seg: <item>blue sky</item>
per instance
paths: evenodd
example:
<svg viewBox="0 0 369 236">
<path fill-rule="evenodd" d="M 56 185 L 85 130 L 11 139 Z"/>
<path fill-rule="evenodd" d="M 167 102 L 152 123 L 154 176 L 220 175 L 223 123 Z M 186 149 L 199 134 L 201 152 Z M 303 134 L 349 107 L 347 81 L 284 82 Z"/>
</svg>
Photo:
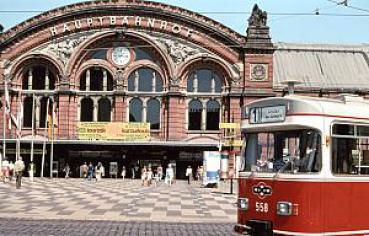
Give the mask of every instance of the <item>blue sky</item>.
<svg viewBox="0 0 369 236">
<path fill-rule="evenodd" d="M 362 10 L 355 9 L 334 3 L 334 1 L 341 2 L 344 0 L 258 0 L 251 1 L 249 0 L 163 0 L 158 2 L 179 6 L 205 15 L 223 24 L 244 35 L 247 27 L 247 20 L 254 4 L 256 3 L 264 10 L 268 11 L 268 26 L 270 26 L 272 38 L 273 42 L 325 43 L 354 44 L 365 43 L 369 43 L 369 0 L 348 0 L 348 5 Z M 1 0 L 0 11 L 0 23 L 7 29 L 23 21 L 44 11 L 50 10 L 57 7 L 83 1 L 73 0 Z M 280 13 L 302 13 L 313 14 L 308 16 L 294 15 L 277 15 Z M 323 15 L 326 14 L 364 15 L 366 16 L 341 16 Z M 319 9 L 320 15 L 314 15 L 316 9 Z M 24 12 L 26 11 L 37 11 L 35 12 Z"/>
</svg>

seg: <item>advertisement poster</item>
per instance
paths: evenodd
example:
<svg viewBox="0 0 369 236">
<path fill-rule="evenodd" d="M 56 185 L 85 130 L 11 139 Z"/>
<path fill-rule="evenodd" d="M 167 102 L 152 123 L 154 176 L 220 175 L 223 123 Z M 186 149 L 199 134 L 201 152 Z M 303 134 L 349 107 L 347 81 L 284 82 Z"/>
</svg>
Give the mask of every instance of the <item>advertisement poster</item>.
<svg viewBox="0 0 369 236">
<path fill-rule="evenodd" d="M 128 123 L 110 122 L 80 122 L 78 125 L 78 136 L 80 140 L 109 140 L 132 141 L 148 141 L 150 138 L 150 123 L 146 123 L 132 122 Z"/>
<path fill-rule="evenodd" d="M 220 174 L 220 164 L 221 156 L 219 151 L 204 151 L 204 164 L 203 162 L 204 170 L 204 176 L 203 183 L 205 187 L 209 184 L 218 184 L 220 179 L 219 172 Z"/>
</svg>

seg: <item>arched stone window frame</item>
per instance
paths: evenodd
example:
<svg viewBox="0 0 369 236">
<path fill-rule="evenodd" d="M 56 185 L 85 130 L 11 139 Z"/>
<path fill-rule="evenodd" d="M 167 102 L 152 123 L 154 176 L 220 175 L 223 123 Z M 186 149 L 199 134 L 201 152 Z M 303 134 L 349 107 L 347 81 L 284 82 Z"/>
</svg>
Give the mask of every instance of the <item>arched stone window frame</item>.
<svg viewBox="0 0 369 236">
<path fill-rule="evenodd" d="M 187 83 L 186 87 L 187 93 L 211 93 L 209 94 L 221 93 L 223 89 L 223 85 L 225 78 L 222 78 L 217 71 L 209 67 L 205 66 L 204 67 L 200 67 L 190 71 L 187 76 Z M 210 72 L 210 77 L 211 77 L 210 81 L 208 85 L 209 89 L 205 91 L 199 91 L 201 81 L 203 81 L 199 77 L 199 73 L 203 73 L 204 72 Z M 207 82 L 206 80 L 205 83 Z M 218 86 L 216 85 L 219 84 Z"/>
<path fill-rule="evenodd" d="M 111 122 L 112 120 L 113 107 L 112 100 L 109 98 L 105 96 L 101 96 L 96 98 L 97 107 L 97 122 Z M 109 102 L 109 109 L 110 111 L 108 115 L 108 120 L 103 120 L 101 112 L 101 106 L 105 104 L 102 104 L 104 100 Z"/>
<path fill-rule="evenodd" d="M 113 100 L 111 97 L 100 95 L 101 96 L 94 95 L 96 96 L 86 96 L 80 97 L 78 103 L 77 116 L 78 122 L 83 122 L 81 121 L 82 107 L 82 102 L 84 99 L 88 99 L 92 100 L 92 121 L 90 122 L 99 122 L 98 120 L 99 102 L 102 99 L 108 99 L 110 103 L 111 107 L 110 114 L 110 123 L 113 119 L 114 110 L 113 107 Z M 85 122 L 89 122 L 91 121 L 87 121 Z"/>
<path fill-rule="evenodd" d="M 204 106 L 203 101 L 197 98 L 191 98 L 193 99 L 189 99 L 187 105 L 187 110 L 186 114 L 187 118 L 187 129 L 190 131 L 199 131 L 203 130 L 204 123 L 203 125 L 204 120 L 204 116 L 203 112 L 204 110 Z M 199 128 L 191 128 L 191 114 L 190 116 L 191 110 L 191 103 L 193 104 L 195 103 L 200 104 L 200 115 Z"/>
<path fill-rule="evenodd" d="M 88 92 L 110 92 L 115 90 L 114 85 L 114 76 L 112 75 L 116 74 L 110 69 L 108 64 L 106 63 L 108 62 L 99 62 L 98 66 L 96 65 L 94 61 L 103 61 L 101 60 L 93 60 L 86 63 L 80 70 L 80 73 L 77 74 L 78 81 L 78 85 L 77 86 L 79 90 L 79 91 Z M 91 76 L 92 70 L 101 70 L 103 75 L 102 88 L 97 90 L 91 90 Z M 83 85 L 84 89 L 81 89 Z"/>
<path fill-rule="evenodd" d="M 215 99 L 208 99 L 206 102 L 206 116 L 205 121 L 206 119 L 205 125 L 205 129 L 208 130 L 212 130 L 214 131 L 219 130 L 219 124 L 221 120 L 221 105 L 220 101 L 219 101 Z M 214 126 L 216 128 L 212 128 L 209 123 L 209 106 L 212 102 L 217 104 L 219 110 L 218 111 L 218 115 L 217 120 L 218 118 L 218 124 Z"/>
<path fill-rule="evenodd" d="M 94 120 L 94 99 L 88 96 L 83 96 L 85 97 L 80 97 L 78 103 L 78 107 L 77 112 L 78 110 L 77 118 L 78 116 L 78 122 L 93 122 Z M 83 108 L 83 106 L 82 102 L 86 99 L 91 101 L 92 103 L 92 118 L 93 119 L 89 120 L 82 121 L 82 116 L 81 116 Z"/>
<path fill-rule="evenodd" d="M 164 91 L 165 91 L 166 83 L 164 75 L 158 66 L 149 61 L 137 61 L 127 69 L 128 71 L 126 81 L 126 91 L 129 93 L 160 93 Z M 143 91 L 139 90 L 140 84 L 139 85 L 140 79 L 139 75 L 138 77 L 139 70 L 143 70 L 141 69 L 148 69 L 152 71 L 153 73 L 153 78 L 151 82 L 151 90 L 147 91 Z M 160 81 L 161 85 L 159 84 L 161 87 L 160 91 L 158 91 L 158 81 Z M 134 83 L 133 84 L 134 89 L 132 91 L 130 88 L 130 83 Z M 141 63 L 143 64 L 138 64 Z"/>
<path fill-rule="evenodd" d="M 151 101 L 156 102 L 157 102 L 159 108 L 159 112 L 157 112 L 157 117 L 155 117 L 159 119 L 158 123 L 159 125 L 156 129 L 155 125 L 150 123 L 151 124 L 150 127 L 151 130 L 159 130 L 161 127 L 161 103 L 159 99 L 160 98 L 155 97 L 151 97 L 151 98 L 146 99 L 146 122 L 149 122 L 149 118 L 150 106 Z"/>
<path fill-rule="evenodd" d="M 144 122 L 146 120 L 145 114 L 146 116 L 145 107 L 145 102 L 142 98 L 135 96 L 137 97 L 132 97 L 128 99 L 128 103 L 127 110 L 128 108 L 127 115 L 127 122 L 131 122 L 130 119 L 131 106 L 131 102 L 135 101 L 135 100 L 140 102 L 141 104 L 141 116 L 139 120 L 140 121 L 131 121 L 134 122 Z"/>
<path fill-rule="evenodd" d="M 23 122 L 22 127 L 25 128 L 31 128 L 32 126 L 32 109 L 34 109 L 36 101 L 35 100 L 33 96 L 28 96 L 24 98 L 22 102 L 23 102 Z"/>
</svg>

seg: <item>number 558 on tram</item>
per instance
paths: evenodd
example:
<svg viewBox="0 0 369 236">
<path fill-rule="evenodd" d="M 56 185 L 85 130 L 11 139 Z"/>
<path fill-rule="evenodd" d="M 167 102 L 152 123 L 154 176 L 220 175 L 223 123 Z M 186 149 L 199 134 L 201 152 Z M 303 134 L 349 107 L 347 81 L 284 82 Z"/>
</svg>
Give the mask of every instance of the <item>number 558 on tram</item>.
<svg viewBox="0 0 369 236">
<path fill-rule="evenodd" d="M 362 98 L 353 96 L 341 96 L 334 99 L 322 98 L 315 98 L 292 95 L 280 98 L 268 98 L 250 103 L 243 108 L 243 118 L 241 126 L 244 145 L 242 152 L 243 160 L 239 181 L 238 220 L 234 230 L 258 236 L 288 235 L 369 235 L 369 103 Z"/>
</svg>

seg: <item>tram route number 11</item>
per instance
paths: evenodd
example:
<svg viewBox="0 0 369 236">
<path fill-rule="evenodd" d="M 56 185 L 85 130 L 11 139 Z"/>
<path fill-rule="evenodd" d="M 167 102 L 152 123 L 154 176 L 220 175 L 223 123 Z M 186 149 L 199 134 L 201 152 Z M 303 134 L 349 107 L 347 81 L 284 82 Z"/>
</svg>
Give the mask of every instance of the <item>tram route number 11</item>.
<svg viewBox="0 0 369 236">
<path fill-rule="evenodd" d="M 269 203 L 257 202 L 256 203 L 255 207 L 256 211 L 256 212 L 267 213 L 269 209 L 268 204 Z"/>
</svg>

